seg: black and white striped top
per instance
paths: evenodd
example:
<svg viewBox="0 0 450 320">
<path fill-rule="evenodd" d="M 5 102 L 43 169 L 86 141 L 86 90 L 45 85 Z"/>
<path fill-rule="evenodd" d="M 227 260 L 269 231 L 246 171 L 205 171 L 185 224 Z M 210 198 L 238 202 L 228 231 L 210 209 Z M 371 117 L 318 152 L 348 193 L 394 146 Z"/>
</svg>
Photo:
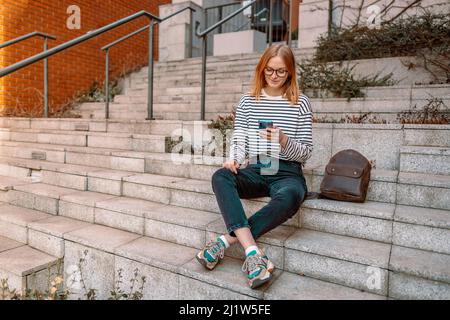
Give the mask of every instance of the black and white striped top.
<svg viewBox="0 0 450 320">
<path fill-rule="evenodd" d="M 298 104 L 292 105 L 286 98 L 269 96 L 263 91 L 258 102 L 255 97 L 248 94 L 243 95 L 236 110 L 236 115 L 234 123 L 234 129 L 230 149 L 230 159 L 235 160 L 240 164 L 244 163 L 246 158 L 250 158 L 259 154 L 263 154 L 283 160 L 296 161 L 304 165 L 311 155 L 313 147 L 312 138 L 312 111 L 308 96 L 301 94 L 299 97 Z M 274 125 L 280 128 L 288 137 L 286 146 L 283 150 L 278 142 L 272 142 L 259 137 L 259 120 L 272 120 Z"/>
</svg>

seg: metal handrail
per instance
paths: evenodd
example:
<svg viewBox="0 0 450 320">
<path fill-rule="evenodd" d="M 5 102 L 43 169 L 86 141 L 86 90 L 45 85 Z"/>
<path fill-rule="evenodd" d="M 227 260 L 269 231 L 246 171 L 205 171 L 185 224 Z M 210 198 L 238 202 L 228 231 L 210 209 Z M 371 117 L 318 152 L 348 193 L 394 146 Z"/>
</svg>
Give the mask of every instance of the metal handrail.
<svg viewBox="0 0 450 320">
<path fill-rule="evenodd" d="M 101 50 L 106 52 L 106 56 L 105 67 L 106 65 L 105 74 L 105 118 L 108 119 L 109 117 L 109 49 L 114 46 L 148 29 L 149 31 L 149 55 L 148 78 L 148 83 L 149 87 L 148 94 L 148 101 L 147 106 L 148 112 L 148 116 L 146 120 L 154 120 L 153 115 L 153 49 L 153 43 L 154 25 L 169 19 L 174 16 L 188 9 L 192 11 L 192 12 L 196 12 L 196 10 L 190 7 L 185 7 L 163 18 L 158 21 L 152 21 L 150 24 L 139 29 L 108 44 L 102 47 Z"/>
<path fill-rule="evenodd" d="M 254 4 L 258 0 L 253 0 L 246 5 L 232 13 L 220 21 L 208 28 L 202 32 L 199 31 L 200 24 L 198 21 L 196 24 L 196 36 L 202 38 L 202 76 L 201 97 L 201 120 L 204 121 L 205 119 L 205 105 L 206 83 L 206 70 L 207 48 L 207 35 L 214 30 L 235 16 Z"/>
<path fill-rule="evenodd" d="M 44 53 L 48 48 L 48 39 L 56 40 L 56 37 L 42 32 L 35 31 L 25 35 L 16 38 L 0 44 L 0 49 L 4 48 L 17 43 L 36 36 L 43 37 L 44 39 Z M 44 61 L 44 116 L 48 118 L 48 61 L 46 58 Z"/>
<path fill-rule="evenodd" d="M 0 45 L 0 49 L 14 44 L 19 42 L 30 38 L 35 36 L 39 36 L 45 38 L 43 39 L 47 39 L 56 40 L 56 37 L 48 34 L 36 31 L 35 31 L 8 41 L 1 44 Z"/>
<path fill-rule="evenodd" d="M 129 22 L 141 17 L 144 16 L 148 18 L 159 22 L 161 19 L 154 15 L 145 11 L 139 11 L 139 12 L 114 22 L 98 29 L 89 32 L 83 35 L 46 51 L 42 53 L 38 54 L 7 67 L 0 70 L 0 78 L 23 68 L 27 66 L 49 57 L 69 48 L 88 40 Z"/>
<path fill-rule="evenodd" d="M 253 18 L 257 18 L 261 15 L 266 12 L 268 13 L 270 11 L 266 8 L 263 8 L 263 9 L 254 15 Z M 239 31 L 244 27 L 248 25 L 251 21 L 249 21 L 247 22 L 238 28 L 235 32 Z M 268 19 L 266 22 L 266 26 L 268 23 Z"/>
</svg>

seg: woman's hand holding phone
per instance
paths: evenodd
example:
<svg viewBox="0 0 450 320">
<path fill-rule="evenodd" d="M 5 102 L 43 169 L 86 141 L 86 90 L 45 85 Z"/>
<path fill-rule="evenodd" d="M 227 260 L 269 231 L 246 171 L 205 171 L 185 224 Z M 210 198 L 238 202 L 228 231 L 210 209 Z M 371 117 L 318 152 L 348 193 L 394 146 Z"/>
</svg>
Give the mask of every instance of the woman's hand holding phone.
<svg viewBox="0 0 450 320">
<path fill-rule="evenodd" d="M 234 173 L 237 174 L 237 169 L 241 168 L 240 167 L 240 163 L 239 165 L 235 160 L 229 160 L 223 163 L 223 167 L 230 170 Z"/>
</svg>

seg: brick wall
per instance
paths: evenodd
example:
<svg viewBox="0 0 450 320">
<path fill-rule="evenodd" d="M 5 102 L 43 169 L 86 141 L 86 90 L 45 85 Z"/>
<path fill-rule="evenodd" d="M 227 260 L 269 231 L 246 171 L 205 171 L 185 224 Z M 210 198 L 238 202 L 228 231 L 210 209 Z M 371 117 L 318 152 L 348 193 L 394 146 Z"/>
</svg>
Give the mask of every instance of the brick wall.
<svg viewBox="0 0 450 320">
<path fill-rule="evenodd" d="M 49 48 L 53 47 L 141 10 L 145 10 L 159 16 L 158 5 L 170 3 L 171 0 L 32 0 L 0 0 L 0 43 L 7 41 L 30 32 L 37 31 L 48 33 L 57 37 L 57 41 L 49 40 Z M 96 80 L 103 85 L 105 64 L 105 53 L 99 49 L 114 40 L 148 24 L 149 20 L 143 17 L 135 21 L 121 26 L 116 29 L 50 57 L 48 61 L 49 67 L 49 105 L 51 113 L 59 109 L 81 92 L 88 90 Z M 0 114 L 24 114 L 25 109 L 29 114 L 43 114 L 43 62 L 41 61 L 0 79 Z M 146 65 L 148 60 L 148 30 L 122 43 L 111 49 L 110 56 L 111 78 L 116 77 L 122 73 L 137 67 Z M 43 50 L 43 38 L 32 38 L 0 50 L 0 69 L 39 53 Z M 67 27 L 67 21 L 71 15 L 67 10 L 70 5 L 77 5 L 81 11 L 81 28 L 72 30 Z M 157 41 L 158 37 L 156 28 L 154 56 L 157 60 Z"/>
</svg>

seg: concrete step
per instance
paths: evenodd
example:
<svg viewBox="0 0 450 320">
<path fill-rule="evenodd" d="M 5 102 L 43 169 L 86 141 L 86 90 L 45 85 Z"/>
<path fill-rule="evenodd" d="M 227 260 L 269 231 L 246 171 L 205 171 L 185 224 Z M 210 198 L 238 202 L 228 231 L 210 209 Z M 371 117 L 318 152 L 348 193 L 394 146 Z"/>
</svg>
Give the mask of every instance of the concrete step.
<svg viewBox="0 0 450 320">
<path fill-rule="evenodd" d="M 193 102 L 199 102 L 202 96 L 198 93 L 186 94 L 178 93 L 172 94 L 162 93 L 154 97 L 154 104 L 167 104 L 174 103 L 187 104 Z M 228 103 L 232 102 L 237 104 L 242 96 L 242 92 L 245 92 L 245 90 L 236 90 L 235 92 L 223 93 L 224 94 L 211 93 L 207 93 L 205 98 L 207 103 L 220 103 L 218 102 Z M 143 104 L 147 103 L 147 94 L 146 90 L 129 90 L 132 91 L 122 95 L 116 95 L 114 99 L 114 103 L 139 103 Z M 99 110 L 101 106 L 99 104 L 98 108 Z M 87 110 L 85 108 L 79 110 Z M 89 110 L 93 110 L 91 107 Z M 104 110 L 104 104 L 103 107 Z"/>
<path fill-rule="evenodd" d="M 7 193 L 8 191 L 13 189 L 14 187 L 15 186 L 27 184 L 31 183 L 32 181 L 31 177 L 25 176 L 18 178 L 13 175 L 14 176 L 1 176 L 0 174 L 0 203 L 2 202 L 6 202 L 7 200 Z M 0 172 L 2 172 L 4 168 L 1 168 L 2 165 L 0 163 Z M 12 169 L 7 170 L 12 172 Z"/>
<path fill-rule="evenodd" d="M 257 62 L 255 59 L 255 63 L 250 64 L 248 63 L 232 63 L 234 64 L 227 63 L 220 65 L 215 65 L 207 64 L 206 69 L 207 74 L 216 74 L 225 73 L 235 75 L 235 73 L 254 72 Z M 201 76 L 201 65 L 190 66 L 188 65 L 180 68 L 180 65 L 174 65 L 161 68 L 156 67 L 154 70 L 155 77 L 169 73 L 174 73 L 177 75 L 188 75 L 197 74 Z M 131 75 L 132 76 L 147 76 L 147 71 L 140 71 Z"/>
<path fill-rule="evenodd" d="M 201 86 L 201 78 L 188 78 L 185 76 L 174 76 L 167 75 L 157 78 L 154 77 L 153 85 L 156 90 L 160 88 L 171 87 L 187 87 L 192 86 L 197 87 Z M 250 86 L 252 81 L 252 76 L 242 77 L 236 77 L 233 75 L 229 75 L 229 77 L 223 78 L 207 77 L 206 87 L 212 86 L 227 85 L 234 85 L 240 83 L 245 86 Z M 126 95 L 129 90 L 142 90 L 147 91 L 147 84 L 148 82 L 146 78 L 139 78 L 137 79 L 127 78 L 124 87 Z"/>
<path fill-rule="evenodd" d="M 78 131 L 122 133 L 137 134 L 144 134 L 170 136 L 172 132 L 183 127 L 183 121 L 177 121 L 143 120 L 142 121 L 114 119 L 102 120 L 68 118 L 49 119 L 41 118 L 10 118 L 0 117 L 0 134 L 9 131 L 6 129 L 35 129 L 67 131 Z M 104 109 L 104 103 L 84 103 L 79 107 L 84 106 L 88 109 Z"/>
<path fill-rule="evenodd" d="M 62 261 L 57 258 L 34 249 L 26 245 L 22 245 L 11 249 L 0 252 L 0 279 L 6 279 L 10 290 L 16 290 L 17 293 L 24 295 L 27 290 L 44 292 L 49 289 L 49 284 L 59 273 L 63 266 Z"/>
<path fill-rule="evenodd" d="M 450 210 L 450 176 L 420 173 L 400 172 L 398 177 L 399 183 L 397 190 L 397 203 L 400 204 L 431 208 L 447 210 Z"/>
<path fill-rule="evenodd" d="M 295 273 L 302 274 L 323 280 L 344 285 L 366 291 L 383 295 L 387 295 L 388 281 L 388 265 L 391 245 L 376 242 L 307 230 L 298 230 L 292 236 L 288 238 L 285 244 L 286 249 L 285 256 L 285 270 Z M 371 268 L 376 269 L 379 276 L 377 285 L 372 286 L 370 282 L 370 272 Z"/>
<path fill-rule="evenodd" d="M 392 248 L 391 258 L 389 264 L 390 273 L 389 276 L 389 296 L 396 299 L 445 300 L 450 299 L 450 256 L 445 254 L 431 253 L 427 251 L 418 250 L 394 245 Z"/>
<path fill-rule="evenodd" d="M 14 206 L 6 203 L 0 203 L 0 235 L 19 242 L 26 244 L 28 243 L 28 225 L 33 222 L 45 219 L 51 216 L 50 214 L 18 206 Z"/>
<path fill-rule="evenodd" d="M 414 146 L 441 147 L 450 148 L 450 135 L 448 134 L 450 127 L 450 125 L 430 125 L 408 124 L 403 125 L 404 129 L 404 142 L 403 146 Z"/>
<path fill-rule="evenodd" d="M 33 152 L 45 153 L 45 157 L 53 158 L 60 162 L 73 165 L 90 166 L 95 163 L 97 167 L 114 170 L 152 173 L 198 179 L 210 180 L 214 171 L 220 168 L 224 160 L 222 157 L 193 156 L 164 153 L 155 153 L 127 151 L 116 149 L 85 147 L 68 147 L 40 144 L 37 149 L 26 143 L 17 144 L 10 142 L 2 142 L 6 146 L 3 154 L 4 164 L 20 164 L 17 166 L 29 169 L 28 164 L 38 170 L 51 170 L 54 166 L 49 161 L 37 162 L 22 161 L 22 166 L 19 158 L 10 158 L 4 154 L 15 157 L 19 156 L 28 159 L 33 157 Z M 394 170 L 373 169 L 368 192 L 367 200 L 396 203 L 397 178 L 398 172 Z M 308 185 L 311 191 L 318 191 L 324 174 L 324 166 L 311 164 L 304 172 L 308 180 Z M 0 174 L 10 175 L 12 169 L 5 165 Z M 409 197 L 415 196 L 406 188 L 403 193 Z M 429 188 L 429 183 L 422 185 L 419 179 L 416 185 Z M 173 165 L 182 162 L 182 167 Z M 416 195 L 420 204 L 420 197 Z M 442 192 L 447 192 L 445 188 Z M 62 148 L 56 150 L 53 148 Z"/>
<path fill-rule="evenodd" d="M 201 210 L 219 213 L 209 181 L 157 175 L 153 174 L 137 174 L 133 172 L 116 172 L 98 167 L 89 167 L 64 165 L 65 169 L 58 167 L 44 166 L 41 181 L 55 185 L 80 190 L 88 190 L 106 194 L 121 195 Z M 330 200 L 306 200 L 299 214 L 286 224 L 296 226 L 302 226 L 306 228 L 389 243 L 392 241 L 392 223 L 395 206 L 391 204 L 367 201 L 363 204 L 344 203 Z M 249 215 L 265 205 L 271 199 L 265 198 L 243 201 L 246 210 Z M 424 239 L 433 239 L 433 235 L 441 233 L 441 242 L 450 239 L 446 230 L 435 230 L 437 226 L 421 223 L 431 229 L 424 235 Z M 25 195 L 18 191 L 27 191 L 29 187 L 19 187 L 10 194 L 16 199 L 28 198 L 28 202 L 26 206 L 30 208 L 36 195 Z M 47 199 L 40 204 L 46 203 L 47 212 L 55 214 L 56 206 L 55 199 Z M 409 229 L 401 229 L 403 225 L 399 223 L 398 228 L 403 232 L 398 239 L 408 235 Z M 52 190 L 49 194 L 56 195 L 61 194 L 61 190 Z M 205 172 L 205 178 L 209 178 L 212 173 Z M 203 166 L 214 171 L 218 168 Z M 152 169 L 165 173 L 152 165 Z M 196 171 L 195 165 L 188 170 Z M 28 193 L 34 193 L 32 188 Z M 382 181 L 379 189 L 383 188 Z M 187 167 L 183 166 L 185 173 Z"/>
<path fill-rule="evenodd" d="M 226 279 L 216 274 L 213 280 L 193 258 L 198 249 L 148 237 L 140 237 L 135 234 L 102 226 L 98 226 L 64 217 L 50 217 L 29 224 L 29 233 L 30 245 L 38 245 L 46 250 L 65 255 L 65 265 L 66 271 L 79 260 L 74 259 L 74 250 L 84 245 L 88 251 L 94 251 L 100 263 L 104 262 L 105 252 L 114 253 L 119 261 L 126 258 L 167 271 L 171 277 L 178 274 L 185 274 L 190 277 L 207 282 L 203 284 L 213 288 L 216 286 L 224 288 L 231 286 L 239 288 L 237 292 L 246 293 L 252 297 L 261 299 L 265 297 L 256 291 L 249 290 L 245 283 L 245 276 L 239 276 L 240 272 L 235 272 L 242 265 L 243 259 L 226 258 L 218 269 L 226 272 L 229 276 L 223 275 Z M 347 298 L 364 297 L 370 299 L 382 299 L 382 296 L 375 296 L 315 279 L 302 277 L 301 283 L 305 282 L 314 286 L 325 287 L 321 290 L 329 290 L 338 291 L 342 296 L 351 295 Z M 301 293 L 292 288 L 292 290 L 284 291 L 284 294 L 296 295 Z M 95 273 L 86 273 L 88 283 L 97 279 L 92 279 L 90 275 Z M 274 292 L 270 294 L 272 299 L 281 293 Z M 290 278 L 299 276 L 285 272 Z M 229 277 L 232 272 L 235 276 L 233 282 Z M 176 256 L 170 255 L 166 252 L 177 252 Z M 280 276 L 283 272 L 277 269 L 276 274 Z M 147 268 L 141 263 L 141 272 Z M 132 269 L 124 268 L 126 273 Z M 147 210 L 151 207 L 143 207 L 143 210 Z M 89 265 L 93 260 L 87 259 Z M 163 277 L 166 281 L 171 278 Z M 163 216 L 161 210 L 158 215 Z M 10 247 L 15 243 L 8 243 Z M 82 253 L 76 250 L 77 255 Z M 144 245 L 146 250 L 141 250 Z M 157 212 L 153 212 L 154 217 Z"/>
<path fill-rule="evenodd" d="M 200 101 L 196 100 L 197 101 L 172 101 L 168 103 L 160 103 L 155 101 L 153 105 L 153 110 L 154 114 L 165 113 L 170 113 L 172 112 L 192 114 L 200 117 Z M 134 102 L 124 102 L 120 99 L 121 102 L 114 102 L 109 105 L 109 116 L 111 118 L 120 114 L 126 115 L 127 113 L 132 114 L 135 116 L 141 116 L 148 117 L 148 107 L 146 101 L 143 99 L 137 98 L 133 98 Z M 222 113 L 230 114 L 232 110 L 236 107 L 236 101 L 229 101 L 227 102 L 209 102 L 206 111 L 213 114 Z M 94 114 L 96 118 L 105 117 L 104 107 L 98 106 L 92 107 L 90 106 L 77 110 L 82 113 L 87 112 Z M 139 118 L 143 120 L 147 118 Z M 164 119 L 168 121 L 172 119 Z"/>
<path fill-rule="evenodd" d="M 165 152 L 165 136 L 159 135 L 146 135 L 122 133 L 85 132 L 61 130 L 27 129 L 3 129 L 2 131 L 4 134 L 0 140 L 5 141 L 30 142 L 37 143 L 87 147 L 112 148 L 125 150 L 140 151 Z"/>
<path fill-rule="evenodd" d="M 246 283 L 245 277 L 240 271 L 242 260 L 227 258 L 223 260 L 219 268 L 213 272 L 208 272 L 195 260 L 196 249 L 167 242 L 147 237 L 134 238 L 133 234 L 124 232 L 119 233 L 110 228 L 98 226 L 93 226 L 66 234 L 66 261 L 70 264 L 76 262 L 85 249 L 89 250 L 86 268 L 86 271 L 96 268 L 89 258 L 89 256 L 95 254 L 103 270 L 112 270 L 109 274 L 101 279 L 95 278 L 95 273 L 85 272 L 94 275 L 87 280 L 89 287 L 98 287 L 102 289 L 99 293 L 100 297 L 107 293 L 107 289 L 113 284 L 113 270 L 122 269 L 126 280 L 132 276 L 130 271 L 137 268 L 140 272 L 149 276 L 152 286 L 144 291 L 144 298 L 149 298 L 157 296 L 172 299 L 177 299 L 189 297 L 189 299 L 263 299 L 280 297 L 276 291 L 266 298 L 265 293 L 271 286 L 271 282 L 257 290 L 250 290 Z M 330 287 L 341 292 L 343 296 L 357 297 L 369 299 L 381 299 L 382 297 L 359 292 L 346 287 L 337 286 L 312 279 L 308 279 L 311 285 L 319 286 L 321 291 Z M 284 293 L 294 296 L 300 294 L 295 287 L 291 290 L 285 289 Z M 276 278 L 281 277 L 285 272 L 278 270 L 274 273 Z M 167 291 L 167 287 L 179 289 Z M 293 277 L 299 276 L 286 273 Z"/>
<path fill-rule="evenodd" d="M 442 84 L 438 84 L 434 85 L 408 85 L 410 86 L 402 85 L 378 87 L 369 87 L 365 88 L 363 92 L 365 93 L 367 98 L 372 97 L 374 98 L 377 97 L 381 98 L 386 97 L 399 97 L 407 99 L 424 99 L 432 97 L 449 97 L 449 92 L 450 86 Z"/>
<path fill-rule="evenodd" d="M 206 81 L 214 80 L 214 81 L 218 82 L 223 79 L 236 78 L 241 78 L 246 83 L 250 82 L 254 75 L 254 70 L 245 70 L 243 71 L 236 71 L 231 74 L 226 72 L 207 72 L 206 77 Z M 196 82 L 201 81 L 201 70 L 197 70 L 199 71 L 184 73 L 186 74 L 175 74 L 171 75 L 163 74 L 159 78 L 157 74 L 154 79 L 154 83 L 158 83 L 160 80 L 165 81 L 181 81 L 179 82 L 188 81 L 194 81 Z M 134 74 L 130 76 L 131 86 L 133 88 L 140 88 L 143 84 L 147 84 L 148 82 L 147 74 Z"/>
<path fill-rule="evenodd" d="M 218 213 L 220 212 L 215 204 L 215 198 L 208 181 L 179 178 L 148 174 L 141 175 L 128 172 L 117 172 L 114 177 L 109 171 L 103 172 L 98 168 L 92 168 L 86 172 L 71 172 L 67 169 L 66 172 L 42 171 L 42 182 L 79 190 L 88 190 L 107 194 L 122 195 L 169 204 L 173 197 L 181 207 L 190 207 L 183 202 L 184 197 L 188 203 L 193 203 L 195 209 L 210 211 Z M 302 218 L 306 227 L 355 236 L 359 236 L 380 241 L 391 242 L 391 226 L 388 221 L 384 221 L 376 218 L 392 220 L 393 206 L 386 204 L 368 203 L 363 207 L 352 204 L 344 205 L 326 200 L 307 200 L 304 206 L 305 211 Z M 270 199 L 266 198 L 251 200 L 244 200 L 247 213 L 250 214 L 265 205 Z M 286 224 L 297 226 L 301 225 L 299 214 Z M 354 228 L 348 228 L 345 223 L 336 224 L 332 223 L 342 218 L 348 223 L 353 223 Z M 210 205 L 200 204 L 195 204 L 199 196 Z M 14 191 L 10 194 L 18 198 L 23 195 Z M 155 194 L 150 195 L 150 190 L 154 190 Z M 342 213 L 348 213 L 341 218 Z M 195 193 L 201 191 L 200 195 Z"/>
<path fill-rule="evenodd" d="M 94 163 L 103 168 L 138 172 L 159 173 L 171 175 L 180 175 L 184 177 L 190 172 L 192 178 L 210 179 L 212 173 L 220 167 L 224 159 L 219 157 L 213 161 L 215 167 L 207 166 L 202 166 L 208 159 L 204 157 L 193 162 L 195 158 L 190 158 L 183 168 L 181 172 L 169 162 L 175 161 L 176 154 L 165 154 L 160 158 L 154 158 L 154 154 L 150 154 L 146 152 L 122 151 L 118 149 L 107 149 L 83 147 L 68 147 L 60 150 L 52 150 L 54 158 L 64 159 L 65 163 L 77 165 L 90 166 Z M 399 181 L 402 187 L 397 189 L 397 172 L 390 170 L 373 170 L 371 182 L 369 186 L 368 200 L 396 203 L 396 192 L 401 204 L 429 207 L 440 209 L 448 209 L 448 177 L 441 175 L 435 178 L 425 177 L 422 183 L 422 173 L 402 173 L 403 178 Z M 316 166 L 313 171 L 309 182 L 312 191 L 318 190 L 323 176 L 323 166 Z M 12 145 L 3 152 L 9 155 L 17 156 L 18 145 Z M 435 189 L 441 197 L 436 202 L 431 198 Z M 22 152 L 29 152 L 23 157 L 33 157 L 32 149 L 26 149 Z M 418 188 L 426 193 L 417 192 Z M 6 166 L 3 172 L 9 172 Z M 39 152 L 47 152 L 41 148 Z M 203 172 L 209 175 L 204 177 Z"/>
<path fill-rule="evenodd" d="M 6 237 L 0 236 L 0 253 L 16 248 L 23 246 L 24 246 L 24 244 L 20 242 L 10 239 Z"/>
<path fill-rule="evenodd" d="M 274 256 L 274 260 L 279 259 L 277 254 L 276 247 L 296 251 L 285 255 L 284 268 L 289 271 L 309 275 L 320 279 L 342 284 L 360 289 L 383 294 L 386 289 L 387 257 L 390 251 L 389 245 L 376 242 L 335 235 L 308 230 L 295 230 L 286 226 L 281 226 L 281 230 L 277 230 L 278 237 L 268 235 L 261 245 Z M 94 202 L 97 196 L 89 195 L 90 200 L 86 201 L 86 193 L 78 193 L 62 196 L 61 201 L 63 199 L 85 204 L 90 202 L 101 209 L 99 216 L 106 216 L 112 221 L 124 221 L 124 216 L 115 216 L 107 210 L 114 209 L 130 213 L 133 209 L 129 208 L 139 208 L 138 211 L 152 211 L 150 221 L 146 225 L 152 224 L 159 219 L 176 221 L 179 214 L 167 214 L 172 210 L 167 206 L 145 206 L 141 203 L 133 203 L 133 199 L 100 199 L 104 201 Z M 161 233 L 160 229 L 167 229 L 163 233 L 175 235 L 181 235 L 180 229 L 174 230 L 161 223 L 153 228 Z M 372 285 L 368 282 L 372 271 L 380 275 L 379 286 Z M 345 270 L 351 270 L 347 275 L 340 273 L 336 277 L 330 270 L 341 267 Z M 314 264 L 314 267 L 298 269 L 298 259 L 304 261 L 306 255 L 307 261 L 303 263 L 309 266 Z M 185 216 L 183 220 L 177 220 L 186 228 L 185 222 L 193 219 Z M 217 224 L 214 220 L 208 230 L 217 230 Z M 86 212 L 81 207 L 78 212 Z M 209 237 L 217 235 L 211 232 Z M 335 244 L 330 249 L 330 243 Z M 292 263 L 294 269 L 289 269 Z M 38 224 L 45 220 L 38 220 Z M 163 184 L 168 182 L 159 181 Z M 327 259 L 322 258 L 325 254 Z M 382 256 L 377 256 L 377 252 Z"/>
<path fill-rule="evenodd" d="M 438 210 L 436 209 L 397 205 L 395 211 L 392 233 L 393 233 L 392 243 L 401 246 L 420 249 L 439 253 L 450 254 L 450 215 L 448 210 Z"/>
<path fill-rule="evenodd" d="M 179 121 L 200 121 L 201 119 L 200 111 L 196 112 L 153 112 L 154 119 L 168 121 L 166 120 Z M 137 121 L 145 119 L 148 117 L 148 111 L 139 111 L 133 110 L 131 111 L 112 111 L 109 115 L 110 119 L 120 119 L 137 120 Z M 104 112 L 92 111 L 82 111 L 77 113 L 83 118 L 86 119 L 104 119 L 105 115 Z M 220 115 L 225 116 L 229 115 L 229 112 L 205 112 L 205 119 L 208 121 L 215 119 Z"/>
<path fill-rule="evenodd" d="M 450 176 L 450 148 L 446 147 L 404 146 L 400 150 L 400 171 L 406 172 L 429 173 L 439 175 L 445 175 Z"/>
</svg>

